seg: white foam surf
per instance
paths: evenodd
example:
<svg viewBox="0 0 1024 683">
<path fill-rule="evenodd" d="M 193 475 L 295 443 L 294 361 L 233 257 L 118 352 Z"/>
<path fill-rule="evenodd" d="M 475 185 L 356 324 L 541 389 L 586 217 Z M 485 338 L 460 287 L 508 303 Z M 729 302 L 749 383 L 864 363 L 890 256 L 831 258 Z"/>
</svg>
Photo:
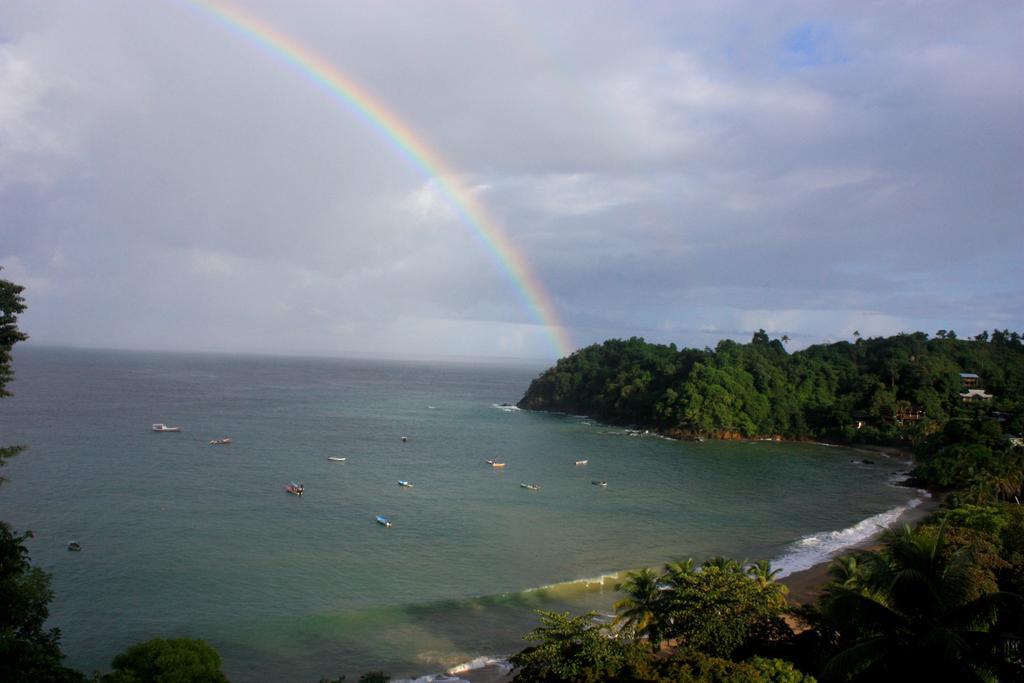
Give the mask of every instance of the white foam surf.
<svg viewBox="0 0 1024 683">
<path fill-rule="evenodd" d="M 490 667 L 494 668 L 499 677 L 508 676 L 512 671 L 513 667 L 506 656 L 499 656 L 481 656 L 460 664 L 451 667 L 439 674 L 430 674 L 414 678 L 395 679 L 393 683 L 470 683 L 467 679 L 461 678 L 459 674 L 465 674 L 473 671 Z"/>
<path fill-rule="evenodd" d="M 772 560 L 772 566 L 781 570 L 780 578 L 796 572 L 802 571 L 827 561 L 844 551 L 862 544 L 892 525 L 909 510 L 923 503 L 923 498 L 916 498 L 907 503 L 863 520 L 852 526 L 842 530 L 819 532 L 806 536 L 790 545 L 780 557 Z"/>
<path fill-rule="evenodd" d="M 513 667 L 506 657 L 502 656 L 482 656 L 465 663 L 450 668 L 446 671 L 446 675 L 456 675 L 462 673 L 487 667 L 494 667 L 501 670 L 502 675 L 506 675 L 511 672 Z"/>
</svg>

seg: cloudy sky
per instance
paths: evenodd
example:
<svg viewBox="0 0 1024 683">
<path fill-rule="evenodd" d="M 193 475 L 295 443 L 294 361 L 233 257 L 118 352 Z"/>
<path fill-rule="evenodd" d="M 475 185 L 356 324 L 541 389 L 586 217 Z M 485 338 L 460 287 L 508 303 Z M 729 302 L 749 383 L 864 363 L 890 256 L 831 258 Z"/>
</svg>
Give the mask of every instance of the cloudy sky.
<svg viewBox="0 0 1024 683">
<path fill-rule="evenodd" d="M 1024 328 L 1024 4 L 1013 2 L 562 2 L 255 0 L 238 5 L 358 82 L 422 138 L 495 221 L 546 291 L 574 346 L 631 335 L 689 346 L 713 345 L 722 336 L 746 340 L 756 328 L 793 338 L 793 346 L 863 335 L 953 328 L 962 336 L 997 327 Z M 279 58 L 185 0 L 0 1 L 0 276 L 27 286 L 23 326 L 37 344 L 274 353 L 555 357 L 551 336 L 496 260 L 439 191 L 439 182 L 413 166 L 363 121 Z"/>
</svg>

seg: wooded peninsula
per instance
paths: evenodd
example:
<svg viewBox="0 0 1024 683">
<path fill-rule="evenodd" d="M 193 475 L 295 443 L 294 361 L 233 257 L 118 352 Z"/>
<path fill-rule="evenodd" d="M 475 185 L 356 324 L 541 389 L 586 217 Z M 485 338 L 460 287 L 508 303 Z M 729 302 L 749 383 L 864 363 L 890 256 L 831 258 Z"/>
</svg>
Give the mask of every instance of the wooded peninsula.
<svg viewBox="0 0 1024 683">
<path fill-rule="evenodd" d="M 959 458 L 967 448 L 975 461 L 992 461 L 994 453 L 1008 450 L 1024 431 L 1024 347 L 1020 334 L 1007 330 L 982 333 L 971 339 L 957 339 L 955 332 L 941 330 L 933 338 L 922 332 L 866 339 L 854 332 L 854 341 L 814 345 L 791 354 L 784 348 L 788 338 L 772 339 L 760 329 L 746 345 L 724 339 L 713 349 L 677 349 L 675 345 L 650 344 L 637 337 L 588 346 L 564 358 L 533 381 L 519 404 L 519 408 L 587 415 L 606 423 L 652 430 L 674 438 L 767 439 L 818 440 L 915 448 L 922 459 L 919 471 L 932 485 L 947 487 L 964 485 L 966 472 L 937 471 L 928 458 L 949 445 L 959 448 L 946 456 Z"/>
</svg>

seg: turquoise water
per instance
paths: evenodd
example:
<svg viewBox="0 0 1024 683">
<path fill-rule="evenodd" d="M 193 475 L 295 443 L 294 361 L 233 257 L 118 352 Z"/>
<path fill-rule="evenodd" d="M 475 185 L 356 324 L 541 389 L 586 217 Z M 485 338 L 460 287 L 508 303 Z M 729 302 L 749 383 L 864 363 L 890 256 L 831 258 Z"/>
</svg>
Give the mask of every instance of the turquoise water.
<svg viewBox="0 0 1024 683">
<path fill-rule="evenodd" d="M 32 560 L 54 575 L 53 625 L 60 626 L 71 666 L 103 670 L 125 646 L 155 636 L 200 636 L 219 648 L 232 681 L 309 680 L 381 668 L 402 676 L 429 673 L 483 655 L 510 653 L 522 648 L 521 635 L 537 623 L 532 609 L 610 609 L 613 580 L 591 585 L 574 581 L 686 557 L 782 558 L 794 568 L 823 547 L 839 546 L 875 528 L 865 520 L 911 504 L 918 494 L 889 484 L 900 464 L 877 456 L 875 466 L 852 463 L 864 455 L 811 444 L 680 442 L 628 434 L 581 418 L 501 409 L 499 403 L 514 403 L 543 367 L 56 350 L 27 347 L 16 351 L 14 397 L 0 402 L 0 443 L 28 442 L 32 449 L 12 461 L 3 473 L 12 481 L 0 490 L 0 519 L 33 532 Z M 293 478 L 306 484 L 304 497 L 288 496 L 283 487 Z M 182 426 L 182 433 L 152 433 L 153 422 Z M 373 522 L 379 513 L 392 518 L 392 529 Z M 80 554 L 64 549 L 71 538 L 84 545 Z M 209 446 L 209 439 L 233 437 L 229 446 Z M 506 469 L 491 469 L 485 460 L 505 461 Z M 536 481 L 539 492 L 519 487 Z"/>
</svg>

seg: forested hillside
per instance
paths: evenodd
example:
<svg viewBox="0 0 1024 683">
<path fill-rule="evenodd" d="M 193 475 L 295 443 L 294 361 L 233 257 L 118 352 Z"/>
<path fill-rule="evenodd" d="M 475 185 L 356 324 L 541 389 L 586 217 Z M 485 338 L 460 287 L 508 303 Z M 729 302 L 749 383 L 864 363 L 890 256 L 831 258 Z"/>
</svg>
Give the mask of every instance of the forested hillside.
<svg viewBox="0 0 1024 683">
<path fill-rule="evenodd" d="M 1024 347 L 1018 332 L 1000 331 L 965 340 L 943 330 L 934 339 L 921 332 L 814 346 L 789 354 L 782 340 L 772 340 L 761 330 L 746 345 L 723 339 L 714 349 L 686 349 L 647 343 L 641 338 L 611 340 L 578 350 L 533 381 L 519 404 L 520 408 L 590 415 L 607 423 L 643 427 L 682 437 L 757 438 L 822 438 L 845 441 L 916 444 L 946 428 L 952 417 L 995 416 L 994 423 L 1002 434 L 1020 434 L 1024 429 L 1022 394 L 1024 387 Z M 976 386 L 993 397 L 965 401 L 962 394 L 968 390 L 960 373 L 977 374 Z"/>
</svg>

